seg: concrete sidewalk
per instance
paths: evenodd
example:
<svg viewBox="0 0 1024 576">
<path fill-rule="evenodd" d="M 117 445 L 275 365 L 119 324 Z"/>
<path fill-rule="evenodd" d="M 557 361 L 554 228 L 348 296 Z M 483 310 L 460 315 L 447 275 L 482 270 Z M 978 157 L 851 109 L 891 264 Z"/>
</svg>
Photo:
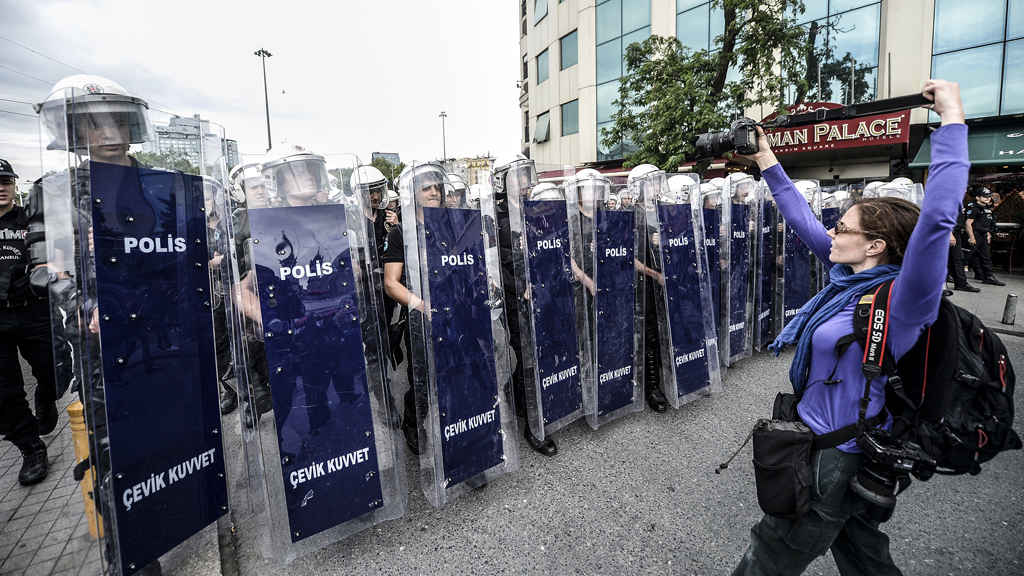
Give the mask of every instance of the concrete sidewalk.
<svg viewBox="0 0 1024 576">
<path fill-rule="evenodd" d="M 982 322 L 991 330 L 997 333 L 1018 336 L 1024 336 L 1024 317 L 1019 312 L 1021 308 L 1020 300 L 1024 298 L 1024 273 L 1011 274 L 998 269 L 995 274 L 996 278 L 1005 283 L 1004 287 L 981 284 L 981 281 L 972 280 L 973 274 L 968 272 L 968 282 L 982 291 L 975 293 L 955 291 L 949 299 L 954 303 L 977 315 Z M 1015 323 L 1011 325 L 1001 323 L 1008 294 L 1018 295 L 1018 299 Z M 952 289 L 952 283 L 946 286 Z"/>
</svg>

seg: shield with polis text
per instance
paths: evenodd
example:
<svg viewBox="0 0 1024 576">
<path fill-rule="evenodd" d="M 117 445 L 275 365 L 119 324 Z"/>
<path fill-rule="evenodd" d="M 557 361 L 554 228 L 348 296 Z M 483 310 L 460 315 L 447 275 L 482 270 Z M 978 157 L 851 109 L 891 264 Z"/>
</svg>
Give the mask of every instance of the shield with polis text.
<svg viewBox="0 0 1024 576">
<path fill-rule="evenodd" d="M 412 370 L 420 453 L 420 478 L 426 499 L 439 509 L 450 500 L 518 468 L 519 462 L 515 417 L 511 398 L 509 348 L 503 320 L 504 295 L 500 266 L 494 197 L 481 196 L 479 208 L 445 206 L 445 197 L 452 187 L 441 165 L 412 163 L 400 178 L 405 284 L 413 298 L 409 314 Z"/>
<path fill-rule="evenodd" d="M 49 292 L 56 372 L 59 388 L 69 387 L 78 399 L 68 409 L 75 439 L 58 436 L 50 449 L 73 442 L 82 479 L 73 496 L 85 502 L 85 518 L 79 506 L 54 524 L 55 531 L 66 521 L 70 536 L 67 548 L 78 572 L 130 575 L 158 565 L 170 570 L 204 543 L 199 533 L 227 512 L 228 503 L 211 310 L 213 306 L 203 179 L 209 168 L 197 156 L 187 172 L 148 166 L 139 152 L 152 141 L 153 127 L 169 119 L 151 118 L 143 100 L 121 95 L 81 77 L 71 77 L 39 107 L 44 141 L 43 176 L 31 194 L 34 214 L 41 217 L 46 229 L 33 249 L 45 270 L 38 287 Z M 219 127 L 206 124 L 206 131 L 217 134 Z"/>
<path fill-rule="evenodd" d="M 232 266 L 229 275 L 233 353 L 243 406 L 241 423 L 249 482 L 250 501 L 262 539 L 270 544 L 261 551 L 269 561 L 280 565 L 383 521 L 403 515 L 406 501 L 404 454 L 396 443 L 397 412 L 385 373 L 386 336 L 382 335 L 382 298 L 376 242 L 372 240 L 376 209 L 352 189 L 350 176 L 360 163 L 353 155 L 318 155 L 304 151 L 299 154 L 242 156 L 240 169 L 230 174 L 225 185 L 231 190 L 224 211 L 233 215 Z"/>
</svg>

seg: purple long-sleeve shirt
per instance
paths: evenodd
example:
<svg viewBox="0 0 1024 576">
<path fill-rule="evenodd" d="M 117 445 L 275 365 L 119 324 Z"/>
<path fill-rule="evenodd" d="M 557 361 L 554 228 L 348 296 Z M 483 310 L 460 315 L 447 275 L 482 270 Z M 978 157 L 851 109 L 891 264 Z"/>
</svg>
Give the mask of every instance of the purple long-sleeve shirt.
<svg viewBox="0 0 1024 576">
<path fill-rule="evenodd" d="M 896 361 L 914 345 L 925 328 L 937 318 L 945 278 L 950 234 L 954 226 L 968 178 L 967 127 L 963 124 L 950 124 L 939 128 L 931 136 L 932 158 L 929 177 L 919 219 L 909 241 L 901 269 L 892 287 L 887 338 L 888 351 Z M 841 311 L 821 325 L 813 334 L 808 384 L 798 408 L 801 419 L 818 435 L 840 429 L 857 421 L 859 401 L 866 385 L 861 370 L 863 347 L 854 342 L 837 362 L 835 346 L 838 339 L 853 332 L 852 318 L 859 296 L 853 298 Z M 816 220 L 807 203 L 778 163 L 762 173 L 785 220 L 818 258 L 830 269 L 831 240 L 822 224 Z M 885 375 L 872 380 L 868 418 L 878 414 L 884 406 Z M 841 383 L 829 385 L 822 384 L 832 372 L 834 366 Z M 852 440 L 838 447 L 845 452 L 860 452 Z"/>
</svg>

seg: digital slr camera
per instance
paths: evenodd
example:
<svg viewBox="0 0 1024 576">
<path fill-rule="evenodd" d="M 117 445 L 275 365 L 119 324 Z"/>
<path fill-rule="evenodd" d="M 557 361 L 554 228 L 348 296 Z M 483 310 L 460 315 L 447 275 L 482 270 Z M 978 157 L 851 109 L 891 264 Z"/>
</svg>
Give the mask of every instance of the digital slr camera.
<svg viewBox="0 0 1024 576">
<path fill-rule="evenodd" d="M 707 133 L 698 135 L 696 146 L 698 150 L 698 157 L 702 159 L 713 158 L 734 150 L 741 155 L 749 155 L 758 152 L 756 127 L 760 124 L 750 118 L 742 117 L 732 123 L 729 131 L 717 133 Z"/>
<path fill-rule="evenodd" d="M 866 511 L 871 518 L 879 522 L 886 522 L 891 518 L 896 504 L 896 498 L 902 479 L 905 488 L 911 474 L 922 480 L 928 480 L 934 473 L 936 462 L 917 445 L 912 442 L 904 442 L 892 436 L 888 431 L 878 428 L 868 428 L 856 438 L 857 446 L 862 450 L 864 458 L 861 468 L 850 483 L 851 489 L 868 502 Z"/>
</svg>

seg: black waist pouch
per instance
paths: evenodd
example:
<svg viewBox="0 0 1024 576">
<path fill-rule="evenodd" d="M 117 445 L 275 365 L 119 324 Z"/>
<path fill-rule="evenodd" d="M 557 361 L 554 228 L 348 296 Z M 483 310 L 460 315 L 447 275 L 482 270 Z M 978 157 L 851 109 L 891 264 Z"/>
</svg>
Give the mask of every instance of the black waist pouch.
<svg viewBox="0 0 1024 576">
<path fill-rule="evenodd" d="M 813 479 L 811 464 L 811 454 L 814 434 L 803 422 L 760 419 L 753 432 L 753 461 L 759 506 L 766 514 L 780 518 L 795 518 L 809 512 L 811 501 L 811 486 Z"/>
</svg>

